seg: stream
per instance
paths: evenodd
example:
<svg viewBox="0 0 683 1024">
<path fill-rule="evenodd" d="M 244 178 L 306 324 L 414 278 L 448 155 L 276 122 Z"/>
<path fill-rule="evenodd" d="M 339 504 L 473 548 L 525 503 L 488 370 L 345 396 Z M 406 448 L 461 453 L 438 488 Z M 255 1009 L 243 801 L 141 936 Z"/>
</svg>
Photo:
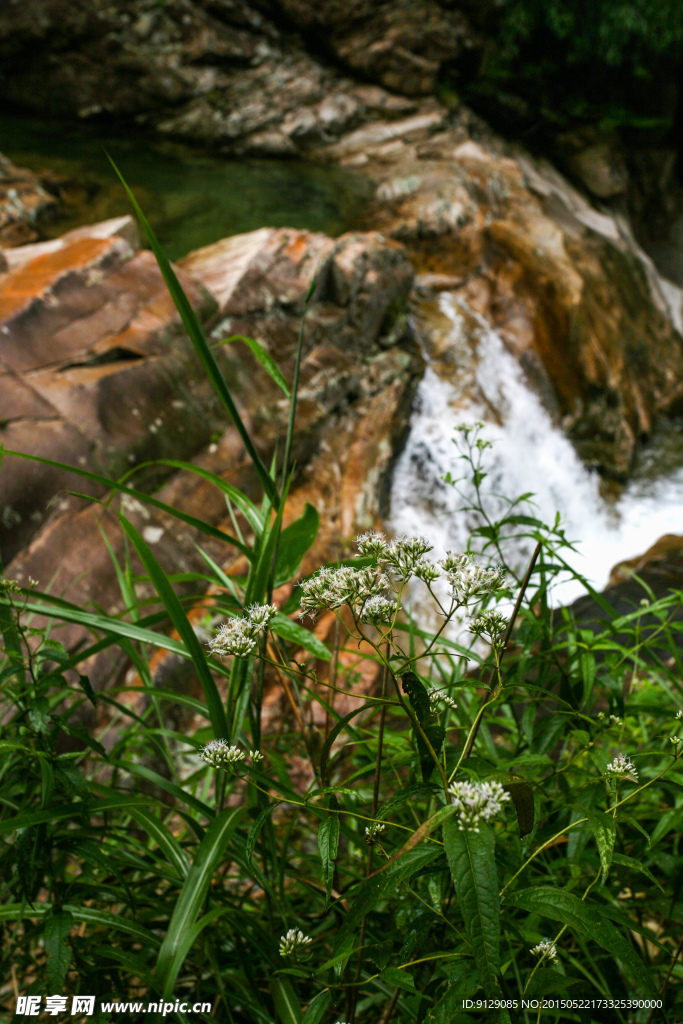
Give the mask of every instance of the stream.
<svg viewBox="0 0 683 1024">
<path fill-rule="evenodd" d="M 564 433 L 556 425 L 527 383 L 516 359 L 509 354 L 497 332 L 445 292 L 438 303 L 452 325 L 447 342 L 463 371 L 462 384 L 442 379 L 429 364 L 429 351 L 423 353 L 429 365 L 417 393 L 407 444 L 397 464 L 392 482 L 390 528 L 397 533 L 425 534 L 435 546 L 431 557 L 439 558 L 446 549 L 464 550 L 474 519 L 461 509 L 474 490 L 463 484 L 464 500 L 455 488 L 441 480 L 448 472 L 457 479 L 468 472 L 454 443 L 459 424 L 485 423 L 480 436 L 493 444 L 484 453 L 484 467 L 488 475 L 481 490 L 514 499 L 530 492 L 534 496 L 517 510 L 552 525 L 558 511 L 567 539 L 575 543 L 576 553 L 562 551 L 565 559 L 597 589 L 603 589 L 616 562 L 641 554 L 665 533 L 683 534 L 683 424 L 673 420 L 662 421 L 641 456 L 630 480 L 617 496 L 604 497 L 598 475 L 587 470 Z M 554 585 L 554 603 L 568 603 L 585 592 L 579 581 L 564 578 Z M 531 541 L 505 552 L 520 567 L 531 553 Z M 494 499 L 489 507 L 500 513 L 505 504 Z M 472 323 L 477 339 L 472 355 Z"/>
<path fill-rule="evenodd" d="M 603 589 L 616 562 L 642 553 L 664 533 L 683 533 L 683 423 L 663 419 L 643 453 L 627 486 L 608 496 L 597 475 L 588 471 L 563 433 L 557 428 L 495 331 L 444 292 L 438 305 L 451 324 L 446 342 L 459 370 L 448 379 L 439 377 L 430 351 L 423 351 L 428 367 L 417 394 L 407 443 L 394 471 L 388 528 L 397 533 L 426 534 L 435 545 L 434 555 L 466 546 L 473 519 L 462 511 L 463 497 L 441 479 L 447 472 L 460 477 L 464 466 L 453 443 L 457 424 L 485 421 L 482 437 L 494 443 L 486 453 L 487 488 L 510 499 L 529 492 L 535 496 L 522 510 L 552 524 L 558 511 L 567 537 L 578 549 L 566 559 L 598 589 Z M 359 226 L 373 186 L 360 175 L 334 167 L 291 161 L 230 159 L 155 136 L 125 131 L 113 125 L 66 123 L 4 114 L 0 116 L 0 149 L 17 164 L 38 171 L 46 168 L 68 180 L 64 214 L 43 228 L 50 237 L 74 227 L 131 212 L 129 204 L 105 156 L 105 149 L 118 164 L 172 260 L 224 237 L 269 225 L 306 228 L 335 236 Z M 565 604 L 583 592 L 580 582 L 565 579 L 555 586 L 554 601 Z M 683 221 L 665 256 L 679 268 L 683 259 Z M 529 554 L 523 543 L 511 557 L 520 565 Z"/>
<path fill-rule="evenodd" d="M 114 123 L 100 124 L 43 120 L 5 113 L 0 114 L 0 150 L 16 164 L 38 172 L 46 170 L 66 179 L 64 213 L 40 229 L 49 238 L 79 226 L 130 213 L 130 204 L 104 153 L 108 152 L 123 173 L 171 260 L 228 236 L 248 232 L 264 226 L 305 228 L 335 237 L 357 226 L 372 189 L 363 177 L 339 168 L 292 160 L 237 160 L 157 136 L 124 129 Z"/>
</svg>

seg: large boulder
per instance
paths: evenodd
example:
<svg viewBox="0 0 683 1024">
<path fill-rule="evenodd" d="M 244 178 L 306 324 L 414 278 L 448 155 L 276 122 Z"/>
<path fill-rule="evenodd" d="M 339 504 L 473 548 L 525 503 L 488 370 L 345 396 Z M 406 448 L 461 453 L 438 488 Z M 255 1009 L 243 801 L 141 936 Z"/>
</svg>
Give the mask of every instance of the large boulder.
<svg viewBox="0 0 683 1024">
<path fill-rule="evenodd" d="M 177 271 L 194 297 L 210 292 L 216 311 L 207 326 L 213 343 L 232 335 L 252 335 L 267 349 L 291 382 L 304 299 L 315 276 L 318 284 L 307 314 L 293 455 L 297 469 L 288 519 L 296 516 L 307 500 L 317 506 L 323 525 L 311 559 L 339 558 L 357 532 L 378 525 L 387 503 L 392 464 L 400 449 L 422 364 L 406 325 L 404 312 L 414 273 L 401 245 L 372 233 L 347 235 L 335 240 L 301 231 L 267 229 L 225 240 L 188 256 Z M 58 488 L 85 491 L 87 485 L 66 473 L 57 479 L 38 471 L 22 506 L 23 546 L 7 567 L 7 575 L 25 582 L 30 576 L 79 606 L 120 610 L 122 599 L 112 558 L 101 537 L 105 532 L 115 559 L 123 559 L 123 542 L 115 511 L 121 509 L 134 523 L 168 572 L 189 573 L 206 569 L 196 544 L 229 571 L 239 553 L 218 538 L 207 536 L 164 510 L 125 496 L 108 510 L 65 493 L 48 509 L 48 499 Z M 113 374 L 125 373 L 125 387 L 96 407 L 130 430 L 107 433 L 116 448 L 108 452 L 109 463 L 131 468 L 143 459 L 140 439 L 153 437 L 161 449 L 143 454 L 192 459 L 198 468 L 216 473 L 258 499 L 258 482 L 234 428 L 211 412 L 208 390 L 193 390 L 181 375 L 164 374 L 174 388 L 163 401 L 153 394 L 146 404 L 137 392 L 149 386 L 147 364 L 159 366 L 170 359 L 184 359 L 188 376 L 195 372 L 187 341 L 167 325 L 168 354 L 152 350 L 159 337 L 147 305 L 137 315 L 149 332 L 146 336 L 126 326 L 107 339 L 117 352 L 116 360 L 102 364 Z M 267 461 L 281 445 L 288 414 L 288 403 L 241 340 L 216 348 L 226 377 L 254 441 Z M 154 492 L 157 499 L 233 534 L 221 492 L 188 469 L 175 474 Z M 13 374 L 22 385 L 38 376 L 54 413 L 57 390 L 63 403 L 64 420 L 98 447 L 102 423 L 78 418 L 79 402 L 91 416 L 90 392 L 71 373 L 61 379 L 52 341 L 53 369 Z M 118 273 L 131 269 L 127 292 L 118 292 L 118 308 L 138 309 L 141 269 L 132 250 Z M 99 686 L 123 665 L 122 655 L 106 651 L 88 667 L 94 685 Z M 88 642 L 88 629 L 75 623 L 54 631 L 71 651 Z M 10 488 L 22 460 L 5 458 L 2 468 Z M 128 483 L 147 490 L 159 481 L 136 473 Z M 139 358 L 125 361 L 121 353 L 126 333 Z M 6 533 L 7 544 L 19 545 L 19 523 Z M 83 465 L 92 466 L 93 452 L 85 448 Z M 72 363 L 89 357 L 71 352 L 65 356 Z M 114 246 L 123 242 L 115 233 L 104 239 Z M 194 425 L 178 436 L 186 415 Z M 21 494 L 17 485 L 11 499 L 19 506 Z M 59 251 L 67 258 L 68 237 Z M 100 342 L 95 351 L 112 351 Z M 157 294 L 157 308 L 167 301 Z"/>
<path fill-rule="evenodd" d="M 452 281 L 446 289 L 496 330 L 543 397 L 550 412 L 568 431 L 585 463 L 622 480 L 630 470 L 638 442 L 649 434 L 655 414 L 677 409 L 683 395 L 683 292 L 659 276 L 651 261 L 634 240 L 625 218 L 599 211 L 546 161 L 534 158 L 518 146 L 502 143 L 483 123 L 463 109 L 449 115 L 433 101 L 422 101 L 419 112 L 397 121 L 367 123 L 321 152 L 346 166 L 360 168 L 377 182 L 372 222 L 384 232 L 406 243 L 418 270 L 435 281 Z"/>
</svg>

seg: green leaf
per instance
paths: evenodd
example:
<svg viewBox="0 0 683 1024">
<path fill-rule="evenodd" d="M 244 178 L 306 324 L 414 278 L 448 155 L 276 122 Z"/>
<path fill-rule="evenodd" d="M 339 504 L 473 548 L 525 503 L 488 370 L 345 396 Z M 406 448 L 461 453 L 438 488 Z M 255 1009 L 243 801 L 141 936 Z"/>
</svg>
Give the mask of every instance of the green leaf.
<svg viewBox="0 0 683 1024">
<path fill-rule="evenodd" d="M 488 998 L 499 991 L 497 976 L 500 968 L 500 905 L 498 893 L 498 879 L 495 860 L 495 840 L 492 828 L 482 822 L 479 832 L 461 831 L 456 818 L 452 817 L 444 821 L 443 832 L 445 850 L 467 934 L 479 971 L 482 985 Z"/>
<path fill-rule="evenodd" d="M 283 392 L 288 399 L 291 397 L 285 378 L 277 365 L 269 354 L 258 341 L 250 337 L 241 335 L 233 335 L 218 343 L 219 346 L 227 345 L 235 341 L 242 341 L 246 343 L 258 361 L 263 367 L 272 379 Z"/>
<path fill-rule="evenodd" d="M 189 337 L 216 393 L 228 412 L 237 429 L 256 470 L 265 492 L 276 509 L 280 503 L 280 497 L 275 483 L 257 452 L 242 420 L 219 366 L 207 341 L 195 312 L 184 291 L 167 257 L 129 187 L 112 158 L 107 156 L 124 188 L 147 237 L 171 297 L 180 315 Z"/>
<path fill-rule="evenodd" d="M 664 893 L 663 887 L 653 874 L 640 861 L 625 855 L 617 853 L 613 853 L 612 858 L 613 863 L 624 866 L 641 873 L 657 886 Z"/>
<path fill-rule="evenodd" d="M 588 809 L 584 807 L 589 826 L 595 838 L 600 858 L 602 875 L 601 886 L 605 884 L 612 859 L 616 833 L 616 823 L 614 817 L 598 809 Z"/>
<path fill-rule="evenodd" d="M 534 825 L 534 801 L 533 792 L 529 784 L 523 781 L 514 781 L 504 785 L 504 789 L 510 794 L 516 810 L 520 832 L 520 837 L 524 837 L 533 831 Z"/>
<path fill-rule="evenodd" d="M 190 866 L 187 855 L 169 829 L 154 815 L 144 808 L 137 807 L 128 809 L 131 818 L 139 824 L 157 844 L 164 854 L 169 864 L 173 866 L 179 876 L 182 880 L 187 876 Z"/>
<path fill-rule="evenodd" d="M 314 506 L 306 502 L 302 515 L 281 532 L 278 544 L 278 549 L 274 583 L 275 588 L 289 582 L 296 576 L 305 555 L 309 551 L 317 536 L 320 521 L 318 513 Z"/>
<path fill-rule="evenodd" d="M 519 908 L 565 924 L 576 931 L 589 937 L 622 963 L 632 983 L 650 993 L 654 993 L 654 987 L 646 968 L 630 944 L 594 902 L 584 901 L 563 889 L 541 886 L 521 890 L 508 897 L 507 902 Z"/>
<path fill-rule="evenodd" d="M 419 732 L 414 729 L 414 736 L 417 746 L 420 761 L 421 773 L 424 784 L 429 782 L 436 765 L 427 745 Z M 425 734 L 438 758 L 441 751 L 445 736 L 445 728 L 437 724 L 428 724 L 423 726 Z"/>
<path fill-rule="evenodd" d="M 279 805 L 283 801 L 277 801 L 267 805 L 261 810 L 249 831 L 245 847 L 245 857 L 250 869 L 252 865 L 252 859 L 257 839 L 264 824 L 268 818 Z"/>
<path fill-rule="evenodd" d="M 411 706 L 419 722 L 423 727 L 429 720 L 431 716 L 429 697 L 427 689 L 415 673 L 411 672 L 407 672 L 401 678 L 403 691 L 408 695 Z"/>
<path fill-rule="evenodd" d="M 320 1021 L 329 1005 L 331 997 L 329 991 L 325 990 L 317 995 L 310 1003 L 301 1021 L 301 1024 L 319 1024 Z"/>
<path fill-rule="evenodd" d="M 349 723 L 351 719 L 365 710 L 372 708 L 378 710 L 380 706 L 377 701 L 372 701 L 366 703 L 360 707 L 355 709 L 338 721 L 331 730 L 322 748 L 320 758 L 320 773 L 321 781 L 325 784 L 327 764 L 331 747 L 345 726 Z"/>
<path fill-rule="evenodd" d="M 277 1013 L 281 1024 L 302 1024 L 303 1012 L 297 995 L 289 978 L 278 975 L 270 979 L 270 987 Z"/>
<path fill-rule="evenodd" d="M 326 906 L 328 906 L 332 888 L 335 864 L 338 851 L 340 828 L 339 815 L 331 812 L 321 823 L 318 833 L 318 845 L 323 867 L 323 879 L 326 891 Z"/>
<path fill-rule="evenodd" d="M 123 515 L 119 515 L 122 527 L 134 546 L 173 624 L 191 657 L 206 701 L 210 720 L 216 738 L 227 738 L 229 734 L 227 720 L 224 707 L 212 676 L 202 647 L 176 594 L 150 548 L 132 524 Z"/>
<path fill-rule="evenodd" d="M 303 648 L 320 660 L 329 661 L 331 657 L 329 650 L 313 633 L 299 625 L 280 613 L 278 613 L 271 619 L 270 628 L 272 632 L 286 640 L 290 641 Z"/>
<path fill-rule="evenodd" d="M 170 996 L 187 951 L 183 947 L 183 936 L 193 925 L 207 894 L 212 877 L 224 854 L 225 848 L 240 819 L 242 812 L 240 808 L 228 808 L 220 813 L 210 824 L 199 846 L 174 908 L 165 938 L 160 949 L 154 976 L 155 986 L 167 1000 Z"/>
<path fill-rule="evenodd" d="M 382 870 L 369 877 L 356 891 L 355 897 L 338 935 L 332 956 L 338 956 L 343 950 L 347 955 L 339 959 L 334 967 L 339 977 L 352 950 L 354 933 L 361 920 L 373 907 L 390 893 L 395 893 L 403 881 L 408 879 L 417 871 L 432 862 L 440 853 L 439 847 L 432 844 L 428 846 L 421 846 L 408 850 Z"/>
<path fill-rule="evenodd" d="M 66 975 L 71 961 L 72 951 L 68 940 L 70 932 L 74 926 L 74 919 L 72 913 L 63 910 L 54 910 L 45 918 L 44 936 L 48 990 L 53 993 L 60 992 L 63 988 Z"/>
<path fill-rule="evenodd" d="M 391 966 L 384 969 L 379 976 L 381 981 L 383 981 L 390 985 L 413 993 L 417 992 L 413 978 L 407 971 Z"/>
</svg>

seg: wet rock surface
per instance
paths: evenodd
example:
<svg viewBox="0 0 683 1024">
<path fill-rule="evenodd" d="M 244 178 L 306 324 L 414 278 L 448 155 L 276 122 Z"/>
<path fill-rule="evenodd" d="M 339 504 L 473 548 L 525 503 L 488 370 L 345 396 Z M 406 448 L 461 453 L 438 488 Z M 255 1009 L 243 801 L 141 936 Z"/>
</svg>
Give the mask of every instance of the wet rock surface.
<svg viewBox="0 0 683 1024">
<path fill-rule="evenodd" d="M 45 188 L 45 183 L 36 175 L 24 168 L 19 168 L 0 152 L 0 271 L 4 270 L 5 260 L 1 248 L 26 244 L 39 239 L 41 224 L 55 216 L 59 208 L 59 201 L 56 195 Z"/>
</svg>

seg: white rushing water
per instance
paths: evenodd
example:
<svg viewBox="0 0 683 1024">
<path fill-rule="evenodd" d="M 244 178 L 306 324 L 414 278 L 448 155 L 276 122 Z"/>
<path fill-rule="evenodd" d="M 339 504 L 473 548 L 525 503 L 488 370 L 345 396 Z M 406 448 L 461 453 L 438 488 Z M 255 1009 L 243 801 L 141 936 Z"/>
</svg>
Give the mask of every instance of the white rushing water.
<svg viewBox="0 0 683 1024">
<path fill-rule="evenodd" d="M 470 526 L 461 495 L 441 479 L 448 472 L 457 479 L 468 470 L 453 442 L 457 425 L 485 421 L 481 437 L 494 443 L 483 455 L 488 476 L 482 488 L 512 498 L 532 491 L 534 507 L 520 510 L 552 525 L 557 511 L 568 539 L 576 543 L 579 554 L 563 556 L 598 589 L 603 589 L 616 562 L 641 554 L 664 533 L 683 533 L 683 467 L 646 481 L 635 479 L 625 490 L 616 504 L 610 505 L 600 496 L 597 475 L 588 471 L 561 430 L 555 426 L 539 399 L 530 389 L 517 361 L 506 349 L 498 334 L 479 320 L 474 359 L 471 355 L 466 395 L 454 374 L 453 382 L 442 379 L 429 364 L 418 391 L 407 444 L 397 464 L 392 483 L 389 529 L 398 534 L 425 534 L 435 547 L 431 557 L 440 557 L 445 549 L 462 550 L 466 546 Z M 454 353 L 470 351 L 473 314 L 443 293 L 439 306 L 453 324 L 447 343 Z M 554 603 L 567 603 L 584 592 L 580 583 L 568 579 L 555 586 Z M 526 552 L 519 550 L 520 563 Z"/>
</svg>

